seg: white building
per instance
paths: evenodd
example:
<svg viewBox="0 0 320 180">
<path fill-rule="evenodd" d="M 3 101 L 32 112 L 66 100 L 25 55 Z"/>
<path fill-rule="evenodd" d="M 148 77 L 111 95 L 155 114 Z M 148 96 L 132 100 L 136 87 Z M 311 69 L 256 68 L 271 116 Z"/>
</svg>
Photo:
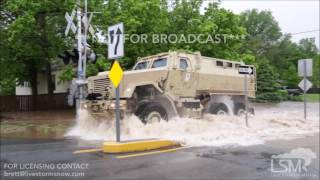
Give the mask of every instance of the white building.
<svg viewBox="0 0 320 180">
<path fill-rule="evenodd" d="M 61 82 L 59 79 L 59 77 L 62 72 L 62 70 L 52 70 L 52 80 L 54 84 L 54 89 L 53 93 L 55 94 L 60 93 L 67 93 L 70 86 L 71 81 L 65 82 Z M 47 79 L 47 75 L 45 71 L 40 71 L 39 73 L 38 71 L 37 82 L 37 86 L 38 94 L 48 94 Z M 32 95 L 32 91 L 30 82 L 25 82 L 21 85 L 17 85 L 15 89 L 15 94 L 18 95 Z"/>
</svg>

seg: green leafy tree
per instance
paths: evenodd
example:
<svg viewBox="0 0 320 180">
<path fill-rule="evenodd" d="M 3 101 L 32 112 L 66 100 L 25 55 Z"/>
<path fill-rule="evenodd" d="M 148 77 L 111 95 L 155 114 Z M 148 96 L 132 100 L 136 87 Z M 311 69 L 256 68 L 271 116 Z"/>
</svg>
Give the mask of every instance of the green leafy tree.
<svg viewBox="0 0 320 180">
<path fill-rule="evenodd" d="M 283 77 L 282 79 L 286 81 L 283 84 L 287 86 L 293 88 L 291 87 L 296 87 L 298 84 L 301 78 L 298 77 L 297 69 L 295 65 L 293 64 L 291 64 L 288 68 L 282 71 L 282 75 Z"/>
<path fill-rule="evenodd" d="M 243 51 L 250 51 L 256 58 L 260 59 L 264 57 L 268 50 L 272 47 L 274 43 L 278 41 L 281 36 L 281 31 L 277 21 L 275 20 L 270 11 L 259 11 L 256 9 L 251 9 L 253 10 L 248 10 L 240 14 L 240 19 L 241 23 L 246 29 L 247 33 L 248 33 L 243 47 Z"/>
<path fill-rule="evenodd" d="M 277 75 L 274 71 L 271 65 L 265 60 L 259 62 L 257 72 L 257 99 L 261 101 L 280 101 L 283 99 L 282 98 L 277 89 L 279 85 L 277 82 Z"/>
<path fill-rule="evenodd" d="M 1 16 L 6 21 L 1 28 L 7 32 L 7 38 L 4 40 L 7 44 L 7 50 L 11 55 L 5 59 L 7 64 L 10 64 L 15 67 L 15 75 L 18 82 L 27 81 L 31 81 L 32 91 L 33 95 L 37 95 L 37 74 L 40 69 L 45 68 L 46 70 L 48 86 L 48 93 L 51 94 L 53 93 L 51 70 L 51 60 L 56 57 L 59 51 L 64 48 L 65 43 L 62 36 L 65 26 L 64 14 L 71 5 L 68 1 L 61 0 L 53 1 L 43 0 L 45 1 L 13 0 L 8 1 L 4 1 L 2 5 L 2 12 L 10 12 L 10 16 Z"/>
<path fill-rule="evenodd" d="M 299 42 L 298 47 L 300 55 L 300 59 L 309 59 L 309 58 L 313 59 L 313 75 L 311 79 L 315 87 L 320 85 L 319 82 L 320 75 L 319 74 L 319 66 L 320 62 L 319 55 L 319 51 L 315 43 L 315 38 L 304 38 L 306 39 L 301 39 Z"/>
<path fill-rule="evenodd" d="M 242 60 L 244 59 L 250 61 L 254 61 L 247 52 L 239 52 L 240 48 L 243 46 L 242 41 L 246 34 L 245 28 L 241 25 L 239 16 L 236 15 L 230 11 L 219 7 L 217 3 L 211 3 L 206 9 L 204 14 L 202 17 L 202 22 L 199 28 L 199 33 L 212 36 L 219 35 L 218 37 L 222 38 L 220 42 L 212 44 L 201 44 L 197 45 L 197 50 L 201 51 L 205 55 L 220 58 L 230 59 L 237 60 Z"/>
<path fill-rule="evenodd" d="M 109 0 L 105 5 L 103 9 L 103 14 L 101 18 L 96 22 L 98 27 L 103 30 L 103 34 L 106 36 L 106 31 L 108 26 L 121 22 L 125 23 L 125 33 L 129 35 L 135 34 L 140 35 L 144 34 L 150 37 L 155 34 L 165 33 L 168 27 L 168 18 L 167 5 L 166 1 L 162 0 L 152 0 L 148 1 L 142 0 Z M 148 42 L 139 43 L 135 43 L 126 39 L 125 50 L 125 56 L 120 61 L 122 65 L 125 69 L 131 68 L 134 64 L 138 57 L 141 57 L 161 52 L 167 51 L 170 49 L 163 44 L 156 44 L 152 43 L 149 38 Z"/>
<path fill-rule="evenodd" d="M 282 82 L 282 85 L 286 86 L 293 87 L 297 86 L 299 79 L 297 72 L 297 61 L 301 56 L 301 54 L 299 48 L 297 44 L 291 41 L 291 36 L 287 35 L 285 35 L 276 43 L 269 49 L 266 55 L 266 59 L 268 59 L 270 63 L 275 69 L 276 71 L 279 75 L 279 80 L 283 81 Z"/>
<path fill-rule="evenodd" d="M 320 54 L 316 55 L 313 59 L 313 72 L 312 81 L 315 87 L 316 87 L 320 88 Z"/>
</svg>

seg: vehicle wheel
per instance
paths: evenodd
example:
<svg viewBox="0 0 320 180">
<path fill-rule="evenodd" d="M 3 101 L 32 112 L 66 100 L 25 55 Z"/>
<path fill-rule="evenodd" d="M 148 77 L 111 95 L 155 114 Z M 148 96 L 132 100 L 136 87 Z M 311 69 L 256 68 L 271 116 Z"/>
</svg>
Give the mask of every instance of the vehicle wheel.
<svg viewBox="0 0 320 180">
<path fill-rule="evenodd" d="M 220 115 L 228 115 L 229 113 L 228 109 L 226 105 L 222 103 L 218 104 L 216 106 L 212 106 L 210 109 L 210 113 Z"/>
<path fill-rule="evenodd" d="M 144 108 L 142 112 L 139 116 L 142 122 L 146 124 L 149 123 L 160 122 L 162 120 L 168 120 L 168 117 L 166 112 L 164 108 L 159 105 L 149 105 Z"/>
<path fill-rule="evenodd" d="M 238 116 L 242 116 L 245 115 L 245 106 L 242 104 L 236 104 L 233 106 L 235 106 L 234 110 L 234 114 Z"/>
<path fill-rule="evenodd" d="M 245 114 L 245 109 L 239 109 L 236 114 L 238 116 L 244 116 Z"/>
</svg>

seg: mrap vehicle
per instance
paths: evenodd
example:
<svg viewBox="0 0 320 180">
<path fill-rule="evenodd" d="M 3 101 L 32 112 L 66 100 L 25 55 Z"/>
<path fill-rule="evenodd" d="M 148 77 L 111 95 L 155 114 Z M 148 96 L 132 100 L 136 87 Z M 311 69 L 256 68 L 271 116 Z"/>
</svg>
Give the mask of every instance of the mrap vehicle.
<svg viewBox="0 0 320 180">
<path fill-rule="evenodd" d="M 120 108 L 122 117 L 129 114 L 135 114 L 145 123 L 163 120 L 168 120 L 175 116 L 195 118 L 201 118 L 204 113 L 220 114 L 230 114 L 239 115 L 245 113 L 245 102 L 244 75 L 238 73 L 239 66 L 244 65 L 242 62 L 232 61 L 201 56 L 200 52 L 192 53 L 181 51 L 162 53 L 142 58 L 139 58 L 132 70 L 124 72 L 123 78 L 119 86 L 120 96 Z M 83 105 L 84 108 L 88 109 L 91 115 L 98 119 L 107 119 L 114 116 L 115 108 L 115 90 L 108 76 L 108 70 L 88 78 L 88 95 Z M 248 76 L 247 80 L 248 88 L 248 97 L 254 98 L 256 89 L 256 76 L 254 71 L 253 75 Z M 253 113 L 253 108 L 249 107 L 248 109 Z"/>
</svg>

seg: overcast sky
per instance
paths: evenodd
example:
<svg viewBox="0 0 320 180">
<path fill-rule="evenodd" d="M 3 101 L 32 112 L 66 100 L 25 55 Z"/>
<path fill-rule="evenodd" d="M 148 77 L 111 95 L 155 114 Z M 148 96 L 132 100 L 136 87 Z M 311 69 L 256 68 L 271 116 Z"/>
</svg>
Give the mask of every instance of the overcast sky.
<svg viewBox="0 0 320 180">
<path fill-rule="evenodd" d="M 242 12 L 246 10 L 255 8 L 261 10 L 270 10 L 275 18 L 278 22 L 280 26 L 283 33 L 296 33 L 308 31 L 313 30 L 319 30 L 319 0 L 292 0 L 290 1 L 278 0 L 221 0 L 221 6 L 232 11 L 237 14 Z M 300 34 L 292 35 L 292 40 L 296 42 L 303 38 L 315 37 L 317 46 L 320 47 L 319 36 L 319 31 L 314 32 Z M 208 3 L 209 1 L 205 2 Z"/>
</svg>

